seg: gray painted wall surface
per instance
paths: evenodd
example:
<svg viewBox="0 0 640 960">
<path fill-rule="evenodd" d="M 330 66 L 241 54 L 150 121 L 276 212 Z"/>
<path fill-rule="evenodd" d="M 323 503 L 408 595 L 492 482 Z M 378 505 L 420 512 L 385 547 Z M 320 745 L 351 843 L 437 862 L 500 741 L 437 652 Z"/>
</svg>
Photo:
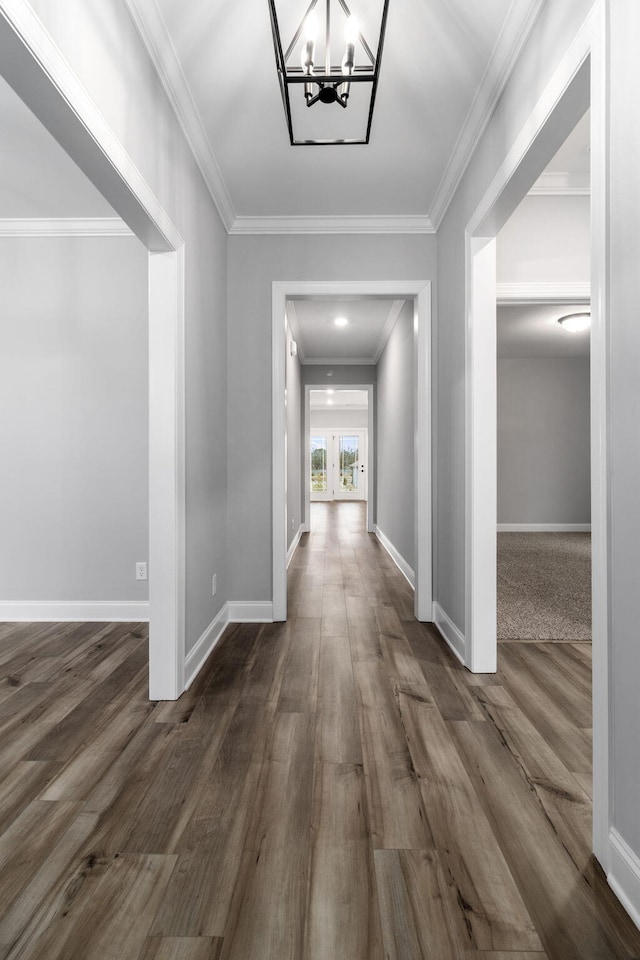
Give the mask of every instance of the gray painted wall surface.
<svg viewBox="0 0 640 960">
<path fill-rule="evenodd" d="M 497 513 L 499 523 L 590 523 L 590 456 L 589 359 L 540 359 L 498 359 L 498 384 Z"/>
<path fill-rule="evenodd" d="M 303 423 L 303 399 L 301 377 L 301 365 L 297 356 L 292 357 L 288 348 L 289 342 L 292 338 L 291 328 L 287 326 L 287 348 L 285 374 L 286 382 L 286 420 L 287 442 L 287 546 L 290 546 L 299 528 L 304 511 L 302 503 L 303 451 L 302 435 Z"/>
<path fill-rule="evenodd" d="M 32 7 L 140 173 L 162 205 L 185 241 L 186 427 L 186 649 L 188 653 L 228 599 L 226 496 L 227 470 L 224 453 L 226 446 L 226 389 L 227 367 L 226 340 L 226 232 L 170 103 L 126 7 L 120 0 L 67 0 L 63 7 L 44 0 L 34 0 Z M 211 573 L 218 573 L 217 597 L 211 597 Z"/>
<path fill-rule="evenodd" d="M 362 428 L 366 429 L 368 426 L 368 410 L 334 410 L 329 408 L 325 409 L 314 409 L 310 411 L 310 427 L 355 428 Z"/>
<path fill-rule="evenodd" d="M 640 25 L 640 8 L 635 0 L 619 0 L 609 5 L 611 109 L 610 122 L 610 248 L 608 265 L 611 295 L 608 312 L 610 355 L 609 379 L 611 513 L 610 622 L 612 626 L 610 649 L 612 727 L 613 825 L 640 858 L 640 818 L 637 811 L 640 794 L 640 696 L 640 644 L 638 634 L 638 589 L 640 582 L 640 511 L 638 501 L 640 470 L 639 426 L 640 422 L 640 326 L 637 319 L 640 300 L 640 233 L 640 186 L 636 161 L 640 150 L 640 125 L 629 122 L 640 80 L 640 66 L 636 48 Z"/>
<path fill-rule="evenodd" d="M 347 387 L 359 384 L 375 384 L 377 376 L 377 367 L 373 365 L 346 364 L 342 365 L 337 364 L 331 365 L 306 364 L 301 366 L 303 384 L 321 387 L 330 387 L 338 385 Z M 357 276 L 349 279 L 358 279 Z"/>
<path fill-rule="evenodd" d="M 527 195 L 498 234 L 496 248 L 496 269 L 498 283 L 549 282 L 588 282 L 590 278 L 590 196 L 565 196 Z"/>
<path fill-rule="evenodd" d="M 230 483 L 229 488 L 229 566 L 232 600 L 263 601 L 272 598 L 271 514 L 271 285 L 274 280 L 329 280 L 432 279 L 435 275 L 435 237 L 415 235 L 371 236 L 275 236 L 253 237 L 232 235 L 229 239 L 229 320 L 228 339 L 229 429 L 228 459 Z M 346 368 L 335 365 L 333 382 L 372 382 L 367 367 L 354 368 L 363 379 L 345 381 Z M 305 382 L 326 382 L 322 367 L 302 366 Z"/>
<path fill-rule="evenodd" d="M 406 302 L 378 362 L 376 455 L 377 473 L 377 500 L 376 512 L 377 524 L 412 569 L 414 564 L 414 303 Z"/>
<path fill-rule="evenodd" d="M 135 580 L 135 562 L 148 560 L 148 337 L 147 252 L 135 238 L 0 238 L 0 289 L 2 293 L 0 340 L 0 599 L 11 601 L 147 601 L 149 584 Z"/>
</svg>

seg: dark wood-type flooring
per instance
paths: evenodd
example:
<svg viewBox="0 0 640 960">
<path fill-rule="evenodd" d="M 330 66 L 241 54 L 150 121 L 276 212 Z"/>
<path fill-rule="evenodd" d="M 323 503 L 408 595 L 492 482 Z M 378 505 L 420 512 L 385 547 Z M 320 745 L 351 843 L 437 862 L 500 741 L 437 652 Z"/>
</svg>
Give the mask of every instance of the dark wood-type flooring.
<svg viewBox="0 0 640 960">
<path fill-rule="evenodd" d="M 0 627 L 0 957 L 46 960 L 256 960 L 583 960 L 640 957 L 640 936 L 607 887 L 590 851 L 590 652 L 588 643 L 511 643 L 501 648 L 499 674 L 473 677 L 453 658 L 434 629 L 412 619 L 412 592 L 376 540 L 364 533 L 362 504 L 317 504 L 313 534 L 304 537 L 290 570 L 290 619 L 286 624 L 233 626 L 192 688 L 176 703 L 148 703 L 146 628 L 130 624 L 8 624 Z"/>
</svg>

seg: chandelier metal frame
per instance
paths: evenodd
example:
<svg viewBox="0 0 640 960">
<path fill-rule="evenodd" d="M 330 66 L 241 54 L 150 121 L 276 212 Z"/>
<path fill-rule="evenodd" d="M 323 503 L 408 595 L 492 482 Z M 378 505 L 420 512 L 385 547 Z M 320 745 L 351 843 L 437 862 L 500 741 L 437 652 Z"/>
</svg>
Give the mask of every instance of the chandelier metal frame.
<svg viewBox="0 0 640 960">
<path fill-rule="evenodd" d="M 375 54 L 360 30 L 351 45 L 347 44 L 345 55 L 340 66 L 331 65 L 331 8 L 334 0 L 311 0 L 291 41 L 284 52 L 281 39 L 275 0 L 268 0 L 269 6 L 277 71 L 291 145 L 361 145 L 369 143 L 387 21 L 389 0 L 383 0 L 379 38 Z M 348 106 L 351 83 L 369 83 L 371 88 L 365 136 L 360 138 L 334 139 L 298 139 L 294 133 L 290 98 L 304 93 L 307 108 L 313 107 L 316 103 L 335 104 L 346 110 Z M 304 54 L 300 65 L 289 62 L 303 34 L 308 17 L 313 14 L 319 4 L 324 7 L 324 39 L 325 59 L 320 72 L 315 71 L 316 66 L 310 57 L 305 64 Z M 337 0 L 347 19 L 353 16 L 346 0 Z M 355 45 L 364 53 L 365 63 L 355 64 Z"/>
</svg>

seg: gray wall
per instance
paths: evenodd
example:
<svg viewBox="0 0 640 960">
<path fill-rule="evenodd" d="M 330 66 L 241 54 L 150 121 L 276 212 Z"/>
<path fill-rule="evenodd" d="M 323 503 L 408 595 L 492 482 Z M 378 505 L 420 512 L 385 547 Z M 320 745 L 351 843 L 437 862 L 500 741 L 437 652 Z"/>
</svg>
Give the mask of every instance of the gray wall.
<svg viewBox="0 0 640 960">
<path fill-rule="evenodd" d="M 496 262 L 498 283 L 575 282 L 588 282 L 590 278 L 590 197 L 582 195 L 568 196 L 526 195 L 498 234 L 496 248 Z"/>
<path fill-rule="evenodd" d="M 0 531 L 0 599 L 12 601 L 146 601 L 148 583 L 135 580 L 135 562 L 148 559 L 148 348 L 147 253 L 135 238 L 6 238 L 0 240 L 0 288 L 3 297 L 0 318 Z"/>
<path fill-rule="evenodd" d="M 377 476 L 376 523 L 412 569 L 414 568 L 414 312 L 414 302 L 406 302 L 378 362 L 376 454 Z"/>
<path fill-rule="evenodd" d="M 310 410 L 310 427 L 353 428 L 368 428 L 368 410 L 352 409 L 333 409 L 329 407 L 325 409 L 314 409 Z"/>
<path fill-rule="evenodd" d="M 498 359 L 497 377 L 498 423 L 497 464 L 497 514 L 499 523 L 590 523 L 590 453 L 589 362 L 588 358 L 564 359 L 533 358 L 529 359 Z"/>
<path fill-rule="evenodd" d="M 226 340 L 226 232 L 171 105 L 125 5 L 119 0 L 69 0 L 62 7 L 45 0 L 34 0 L 31 5 L 151 191 L 156 196 L 185 242 L 186 434 L 186 650 L 191 649 L 228 599 L 226 496 L 226 389 L 227 367 Z M 218 596 L 211 597 L 211 573 L 218 573 Z M 108 198 L 124 217 L 120 195 Z"/>
<path fill-rule="evenodd" d="M 304 511 L 302 502 L 303 454 L 304 445 L 302 436 L 303 424 L 303 402 L 301 372 L 301 365 L 297 356 L 290 356 L 289 343 L 293 339 L 290 327 L 287 324 L 287 347 L 285 372 L 286 394 L 287 471 L 287 547 L 291 545 L 301 523 Z"/>
<path fill-rule="evenodd" d="M 371 236 L 272 236 L 256 237 L 231 235 L 229 239 L 229 324 L 228 333 L 229 431 L 228 457 L 229 477 L 229 566 L 232 600 L 264 601 L 272 598 L 271 506 L 271 285 L 274 280 L 329 280 L 432 279 L 435 275 L 435 237 L 415 235 Z M 353 368 L 334 366 L 333 383 L 373 383 L 367 367 Z M 305 382 L 327 383 L 322 367 L 302 366 Z M 351 368 L 365 379 L 343 379 Z"/>
</svg>

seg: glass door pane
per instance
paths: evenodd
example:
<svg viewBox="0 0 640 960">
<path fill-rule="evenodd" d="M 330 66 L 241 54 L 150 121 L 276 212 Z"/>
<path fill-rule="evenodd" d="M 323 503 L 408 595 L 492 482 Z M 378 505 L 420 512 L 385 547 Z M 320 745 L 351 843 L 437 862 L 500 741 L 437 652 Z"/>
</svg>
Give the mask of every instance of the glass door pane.
<svg viewBox="0 0 640 960">
<path fill-rule="evenodd" d="M 328 440 L 327 436 L 316 435 L 312 435 L 310 439 L 310 489 L 312 497 L 319 494 L 327 494 L 328 490 L 328 469 L 327 460 Z"/>
<path fill-rule="evenodd" d="M 341 434 L 338 438 L 338 462 L 339 468 L 337 497 L 346 493 L 354 493 L 358 491 L 359 473 L 359 436 Z"/>
</svg>

